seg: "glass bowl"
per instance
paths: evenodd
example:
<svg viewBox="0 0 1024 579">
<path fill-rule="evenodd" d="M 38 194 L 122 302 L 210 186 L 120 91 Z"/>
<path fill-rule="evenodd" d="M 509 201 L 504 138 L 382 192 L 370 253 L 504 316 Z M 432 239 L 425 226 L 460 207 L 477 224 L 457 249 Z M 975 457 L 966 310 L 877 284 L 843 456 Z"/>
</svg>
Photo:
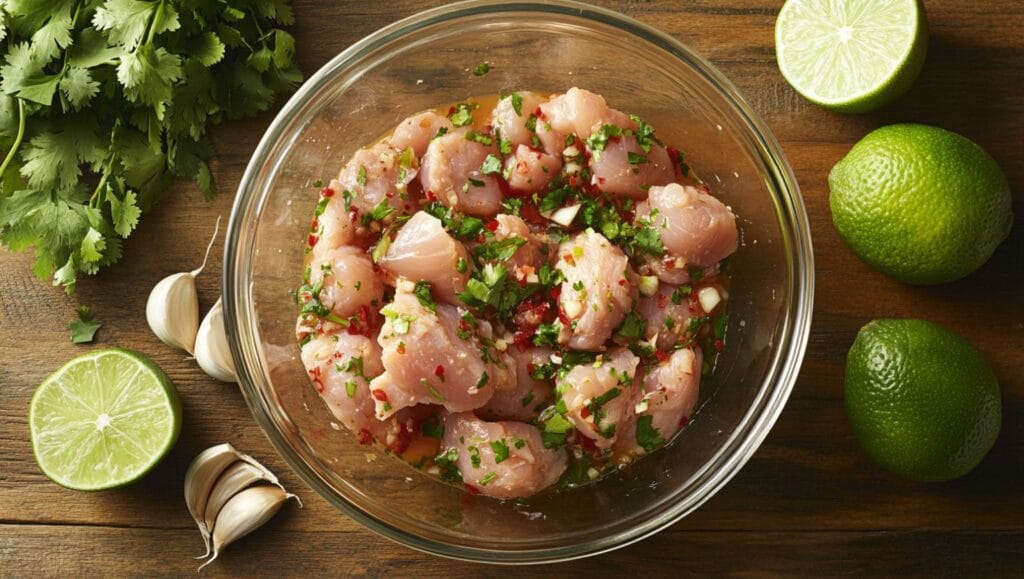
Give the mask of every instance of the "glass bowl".
<svg viewBox="0 0 1024 579">
<path fill-rule="evenodd" d="M 726 78 L 673 38 L 615 12 L 571 2 L 521 2 L 469 1 L 429 10 L 388 26 L 349 47 L 313 75 L 285 105 L 263 137 L 243 177 L 231 217 L 224 261 L 224 292 L 227 328 L 242 390 L 253 415 L 282 456 L 308 484 L 342 512 L 375 531 L 412 548 L 459 559 L 497 563 L 549 562 L 591 555 L 622 546 L 652 534 L 692 512 L 723 486 L 755 452 L 782 410 L 799 370 L 810 324 L 814 269 L 807 219 L 793 174 L 774 137 Z M 739 216 L 742 244 L 734 257 L 726 347 L 712 376 L 704 381 L 701 408 L 672 444 L 596 485 L 504 503 L 446 486 L 374 448 L 359 445 L 351 434 L 337 425 L 306 377 L 293 333 L 297 310 L 288 293 L 300 284 L 308 226 L 317 200 L 316 179 L 329 180 L 357 148 L 373 141 L 408 115 L 443 103 L 518 89 L 558 93 L 576 85 L 603 95 L 612 106 L 643 116 L 665 141 L 685 151 L 687 162 Z M 491 72 L 478 78 L 471 71 L 481 62 L 490 62 Z"/>
</svg>

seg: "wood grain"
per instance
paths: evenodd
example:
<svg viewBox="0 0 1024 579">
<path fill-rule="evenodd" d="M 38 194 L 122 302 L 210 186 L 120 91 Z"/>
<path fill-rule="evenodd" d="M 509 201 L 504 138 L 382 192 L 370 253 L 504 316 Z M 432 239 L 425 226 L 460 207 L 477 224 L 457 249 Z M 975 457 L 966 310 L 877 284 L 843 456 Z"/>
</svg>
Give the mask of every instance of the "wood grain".
<svg viewBox="0 0 1024 579">
<path fill-rule="evenodd" d="M 1024 397 L 1024 228 L 1018 226 L 985 267 L 964 281 L 935 288 L 906 287 L 873 271 L 849 252 L 831 227 L 826 179 L 829 169 L 867 130 L 893 122 L 927 122 L 959 132 L 978 142 L 1000 162 L 1015 191 L 1015 213 L 1024 216 L 1024 4 L 1014 0 L 968 3 L 945 0 L 926 1 L 931 30 L 931 50 L 921 78 L 906 98 L 876 114 L 852 117 L 825 112 L 801 99 L 783 81 L 773 60 L 773 25 L 781 2 L 764 0 L 600 1 L 674 35 L 714 62 L 735 82 L 779 138 L 800 182 L 811 222 L 816 258 L 817 298 L 807 358 L 789 405 L 764 445 L 734 481 L 696 513 L 651 539 L 609 554 L 579 562 L 521 570 L 516 574 L 609 574 L 766 576 L 827 575 L 1010 576 L 1024 569 Z M 203 447 L 226 440 L 260 457 L 306 500 L 305 509 L 290 507 L 266 528 L 228 552 L 204 572 L 217 575 L 505 575 L 507 569 L 451 563 L 395 545 L 340 515 L 289 472 L 253 422 L 236 389 L 207 379 L 191 361 L 155 340 L 144 324 L 144 304 L 149 288 L 163 276 L 198 265 L 216 216 L 230 214 L 230 193 L 206 203 L 192 187 L 178 186 L 142 223 L 120 264 L 80 284 L 74 299 L 30 276 L 31 255 L 0 252 L 0 575 L 181 575 L 193 573 L 199 542 L 180 495 L 185 464 Z M 870 319 L 885 316 L 922 317 L 946 324 L 972 341 L 992 365 L 1003 387 L 1004 425 L 997 446 L 977 470 L 961 480 L 939 485 L 921 485 L 900 480 L 876 469 L 853 441 L 842 406 L 842 363 L 856 330 Z M 171 455 L 144 483 L 116 492 L 85 494 L 67 491 L 49 482 L 36 468 L 27 435 L 27 407 L 35 386 L 65 360 L 92 347 L 122 345 L 146 352 L 165 368 L 180 390 L 186 411 L 183 435 Z M 296 0 L 298 56 L 307 75 L 363 35 L 425 6 L 422 1 L 327 2 Z M 273 115 L 231 124 L 216 131 L 217 160 L 212 168 L 223 192 L 235 190 L 250 153 Z M 77 303 L 90 304 L 104 324 L 94 346 L 72 346 L 67 329 Z M 215 261 L 198 280 L 204 309 L 217 299 L 220 267 Z"/>
</svg>

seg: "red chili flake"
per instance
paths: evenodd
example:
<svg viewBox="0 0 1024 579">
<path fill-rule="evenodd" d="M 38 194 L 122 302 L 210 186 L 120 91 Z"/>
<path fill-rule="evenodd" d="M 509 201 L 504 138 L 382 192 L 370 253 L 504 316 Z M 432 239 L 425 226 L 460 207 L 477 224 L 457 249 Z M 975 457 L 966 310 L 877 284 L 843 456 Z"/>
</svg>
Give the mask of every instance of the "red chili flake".
<svg viewBox="0 0 1024 579">
<path fill-rule="evenodd" d="M 469 331 L 473 328 L 472 327 L 466 320 L 460 320 L 459 325 L 459 330 L 464 331 Z"/>
<path fill-rule="evenodd" d="M 675 148 L 670 146 L 666 146 L 666 151 L 671 161 L 675 164 L 678 162 L 679 156 L 679 151 Z"/>
<path fill-rule="evenodd" d="M 456 110 L 457 110 L 455 106 L 452 106 L 448 109 L 447 116 L 450 116 L 456 112 Z"/>
<path fill-rule="evenodd" d="M 669 360 L 669 355 L 663 351 L 661 350 L 655 350 L 655 355 L 659 361 L 660 362 L 665 362 Z"/>
<path fill-rule="evenodd" d="M 367 323 L 369 318 L 370 312 L 369 308 L 365 303 L 359 307 L 358 312 L 358 316 L 361 322 Z"/>
<path fill-rule="evenodd" d="M 480 493 L 479 489 L 467 483 L 464 483 L 464 487 L 467 492 L 472 495 L 477 495 Z"/>
<path fill-rule="evenodd" d="M 604 185 L 606 181 L 606 178 L 598 176 L 596 180 L 597 180 L 597 184 L 602 185 Z"/>
<path fill-rule="evenodd" d="M 370 392 L 374 398 L 382 402 L 388 402 L 388 398 L 386 393 L 382 390 L 378 389 L 375 389 Z"/>
<path fill-rule="evenodd" d="M 336 193 L 335 192 L 332 188 L 328 187 L 325 187 L 321 189 L 321 195 L 324 197 L 328 198 L 332 197 Z"/>
<path fill-rule="evenodd" d="M 719 339 L 714 342 L 714 347 L 717 352 L 722 352 L 724 349 L 724 341 L 720 339 Z"/>
<path fill-rule="evenodd" d="M 394 197 L 395 195 L 396 194 L 392 191 L 387 191 L 385 194 L 386 197 L 389 198 L 389 199 Z"/>
<path fill-rule="evenodd" d="M 309 373 L 311 378 L 318 393 L 323 393 L 325 389 L 322 378 L 322 371 L 320 365 L 312 369 Z"/>
<path fill-rule="evenodd" d="M 560 286 L 555 286 L 550 289 L 550 295 L 552 300 L 558 301 L 560 297 L 560 293 L 561 291 Z"/>
<path fill-rule="evenodd" d="M 355 324 L 349 324 L 346 330 L 349 335 L 358 335 L 362 334 L 362 330 Z"/>
<path fill-rule="evenodd" d="M 402 454 L 408 449 L 412 441 L 413 435 L 407 424 L 403 424 L 400 430 L 395 434 L 395 438 L 388 446 L 389 450 L 396 454 Z"/>
<path fill-rule="evenodd" d="M 372 433 L 367 429 L 363 428 L 358 432 L 359 440 L 360 444 L 365 445 L 369 445 L 373 443 L 374 438 Z"/>
<path fill-rule="evenodd" d="M 627 280 L 624 278 L 617 281 L 618 285 L 621 286 L 625 287 L 627 284 Z"/>
<path fill-rule="evenodd" d="M 579 181 L 575 175 L 573 175 L 569 177 L 569 181 L 568 182 L 571 187 L 576 187 Z"/>
<path fill-rule="evenodd" d="M 676 265 L 676 258 L 668 256 L 662 259 L 662 266 L 669 270 L 675 269 Z"/>
<path fill-rule="evenodd" d="M 658 309 L 664 309 L 668 304 L 669 297 L 662 293 L 659 293 L 656 300 L 656 304 Z"/>
<path fill-rule="evenodd" d="M 314 217 L 311 224 L 311 231 L 315 231 L 320 228 L 319 227 L 319 221 L 317 217 Z"/>
<path fill-rule="evenodd" d="M 587 407 L 583 407 L 582 409 L 581 407 L 580 414 L 581 418 L 585 419 L 589 417 L 591 413 Z"/>
<path fill-rule="evenodd" d="M 434 202 L 438 200 L 438 199 L 432 190 L 427 190 L 426 195 L 427 200 L 431 202 Z"/>
<path fill-rule="evenodd" d="M 531 339 L 535 332 L 532 329 L 531 331 L 519 330 L 513 336 L 513 343 L 518 347 L 520 351 L 526 351 L 531 345 Z"/>
<path fill-rule="evenodd" d="M 571 324 L 571 321 L 565 313 L 561 308 L 559 308 L 558 315 L 558 319 L 561 321 L 563 325 L 568 326 Z"/>
<path fill-rule="evenodd" d="M 438 377 L 443 377 L 445 374 L 445 370 L 443 365 L 439 364 L 434 370 L 434 375 Z"/>
<path fill-rule="evenodd" d="M 535 370 L 535 366 L 532 362 L 528 362 L 526 366 L 527 372 L 529 374 L 533 374 Z"/>
<path fill-rule="evenodd" d="M 685 416 L 684 416 L 680 418 L 679 423 L 679 427 L 682 428 L 688 425 L 689 417 Z"/>
<path fill-rule="evenodd" d="M 540 106 L 537 106 L 534 112 L 533 113 L 538 119 L 542 120 L 546 118 L 546 116 Z"/>
<path fill-rule="evenodd" d="M 568 254 L 563 254 L 562 259 L 568 263 L 569 265 L 574 266 L 576 265 L 575 262 L 574 258 L 572 254 L 566 253 Z"/>
<path fill-rule="evenodd" d="M 396 349 L 397 353 L 401 354 L 405 354 L 406 350 L 406 346 L 404 342 L 399 342 L 399 343 Z"/>
<path fill-rule="evenodd" d="M 308 245 L 311 247 L 315 246 L 318 242 L 319 241 L 319 237 L 318 236 L 314 234 L 310 234 L 308 238 Z"/>
<path fill-rule="evenodd" d="M 478 234 L 476 238 L 476 241 L 479 243 L 484 243 L 485 241 L 483 234 Z"/>
<path fill-rule="evenodd" d="M 577 443 L 586 451 L 592 454 L 598 453 L 599 451 L 594 440 L 588 437 L 580 435 L 575 438 L 577 438 Z"/>
<path fill-rule="evenodd" d="M 498 229 L 499 225 L 499 224 L 496 220 L 492 220 L 486 224 L 486 227 L 489 231 L 494 232 Z"/>
</svg>

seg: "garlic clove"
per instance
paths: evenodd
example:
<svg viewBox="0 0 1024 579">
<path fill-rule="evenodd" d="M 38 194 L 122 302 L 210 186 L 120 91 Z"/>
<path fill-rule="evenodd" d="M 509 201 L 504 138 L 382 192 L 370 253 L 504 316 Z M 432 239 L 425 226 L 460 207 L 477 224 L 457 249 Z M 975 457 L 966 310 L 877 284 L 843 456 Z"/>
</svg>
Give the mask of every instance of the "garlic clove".
<svg viewBox="0 0 1024 579">
<path fill-rule="evenodd" d="M 243 490 L 236 494 L 223 506 L 216 519 L 212 536 L 213 546 L 213 556 L 198 568 L 200 570 L 214 561 L 225 548 L 235 541 L 254 531 L 271 519 L 289 499 L 295 497 L 276 486 L 255 486 Z"/>
<path fill-rule="evenodd" d="M 225 382 L 238 382 L 233 358 L 226 335 L 222 304 L 223 300 L 219 299 L 204 318 L 196 336 L 194 353 L 197 363 L 207 374 L 215 379 Z"/>
<path fill-rule="evenodd" d="M 192 461 L 185 475 L 184 489 L 186 504 L 199 529 L 207 549 L 206 553 L 199 558 L 208 557 L 211 552 L 211 526 L 206 523 L 207 511 L 216 487 L 227 470 L 237 462 L 241 461 L 260 472 L 264 480 L 284 490 L 275 475 L 267 468 L 250 456 L 239 452 L 229 443 L 223 443 L 204 450 Z M 301 500 L 295 497 L 301 506 Z M 218 507 L 218 511 L 224 507 Z"/>
<path fill-rule="evenodd" d="M 197 289 L 195 279 L 205 268 L 211 249 L 219 231 L 220 216 L 218 216 L 213 234 L 207 246 L 203 261 L 199 268 L 191 271 L 173 274 L 164 278 L 154 286 L 148 297 L 146 307 L 146 319 L 152 331 L 165 344 L 184 350 L 190 354 L 194 353 L 196 337 L 200 327 Z"/>
<path fill-rule="evenodd" d="M 198 526 L 207 550 L 203 557 L 209 556 L 211 550 L 210 535 L 210 530 L 205 521 L 205 511 L 213 486 L 222 473 L 233 463 L 239 460 L 239 454 L 230 443 L 224 443 L 209 448 L 200 453 L 191 463 L 185 475 L 184 491 L 186 504 L 190 513 Z"/>
<path fill-rule="evenodd" d="M 204 518 L 207 528 L 213 529 L 217 515 L 230 498 L 242 490 L 260 482 L 267 482 L 283 489 L 275 476 L 265 469 L 260 468 L 244 461 L 237 461 L 228 467 L 220 476 L 212 489 L 206 505 Z"/>
<path fill-rule="evenodd" d="M 146 319 L 152 331 L 165 344 L 193 353 L 196 335 L 199 327 L 199 317 L 198 294 L 194 276 L 191 271 L 167 276 L 158 283 L 149 294 L 146 307 Z"/>
</svg>

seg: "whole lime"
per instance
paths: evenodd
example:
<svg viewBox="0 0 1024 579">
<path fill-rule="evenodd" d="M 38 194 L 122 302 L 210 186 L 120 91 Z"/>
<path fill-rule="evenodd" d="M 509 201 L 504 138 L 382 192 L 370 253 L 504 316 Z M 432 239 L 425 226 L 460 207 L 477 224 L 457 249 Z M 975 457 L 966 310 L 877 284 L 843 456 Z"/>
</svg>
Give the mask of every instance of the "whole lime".
<svg viewBox="0 0 1024 579">
<path fill-rule="evenodd" d="M 942 481 L 960 477 L 974 468 L 990 450 L 998 435 L 1001 424 L 1001 402 L 999 385 L 992 371 L 972 345 L 960 336 L 937 324 L 922 320 L 884 319 L 870 322 L 860 330 L 847 356 L 845 382 L 845 405 L 854 435 L 869 455 L 883 467 L 908 478 L 920 481 Z"/>
<path fill-rule="evenodd" d="M 994 160 L 976 144 L 962 136 L 939 128 L 915 124 L 901 124 L 880 128 L 865 136 L 832 170 L 829 177 L 831 210 L 834 225 L 844 240 L 858 256 L 879 270 L 903 282 L 915 284 L 934 284 L 952 281 L 968 275 L 987 261 L 1001 242 L 1007 238 L 1013 223 L 1012 200 L 1007 179 Z"/>
</svg>

